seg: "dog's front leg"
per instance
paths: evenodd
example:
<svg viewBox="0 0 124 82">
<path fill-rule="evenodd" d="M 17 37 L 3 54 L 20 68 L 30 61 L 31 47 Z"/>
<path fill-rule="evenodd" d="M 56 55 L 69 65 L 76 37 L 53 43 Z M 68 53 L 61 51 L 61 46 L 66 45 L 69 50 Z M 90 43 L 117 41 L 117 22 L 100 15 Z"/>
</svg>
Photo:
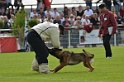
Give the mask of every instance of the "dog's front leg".
<svg viewBox="0 0 124 82">
<path fill-rule="evenodd" d="M 55 72 L 59 71 L 61 69 L 68 64 L 69 55 L 63 55 L 63 59 L 61 60 L 60 61 L 60 65 L 55 68 L 54 71 Z"/>
<path fill-rule="evenodd" d="M 88 67 L 90 70 L 91 73 L 94 69 L 91 65 L 90 62 L 88 62 L 86 63 Z"/>
</svg>

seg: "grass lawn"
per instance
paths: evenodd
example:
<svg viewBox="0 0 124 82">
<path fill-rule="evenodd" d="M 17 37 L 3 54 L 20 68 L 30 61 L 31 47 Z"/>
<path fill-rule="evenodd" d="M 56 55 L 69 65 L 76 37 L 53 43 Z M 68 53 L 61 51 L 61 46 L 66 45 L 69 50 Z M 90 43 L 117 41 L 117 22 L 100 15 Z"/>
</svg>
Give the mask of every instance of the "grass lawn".
<svg viewBox="0 0 124 82">
<path fill-rule="evenodd" d="M 85 68 L 81 63 L 77 65 L 71 66 L 67 66 L 63 68 L 63 69 L 56 73 L 50 74 L 41 74 L 31 70 L 31 64 L 34 58 L 34 52 L 28 52 L 10 53 L 0 53 L 0 82 L 38 82 L 124 82 L 124 47 L 112 47 L 113 55 L 114 56 L 110 59 L 106 59 L 105 56 L 104 48 L 102 47 L 96 47 L 94 48 L 84 48 L 85 50 L 91 52 L 89 53 L 94 53 L 95 57 L 95 61 L 94 61 L 93 65 L 95 69 L 93 72 L 89 72 L 89 69 Z M 58 59 L 54 58 L 54 57 L 49 55 L 48 60 L 49 58 L 49 65 L 50 69 L 52 69 L 58 65 L 59 63 Z M 67 50 L 77 52 L 82 52 L 82 48 L 72 48 L 68 49 L 64 49 Z"/>
</svg>

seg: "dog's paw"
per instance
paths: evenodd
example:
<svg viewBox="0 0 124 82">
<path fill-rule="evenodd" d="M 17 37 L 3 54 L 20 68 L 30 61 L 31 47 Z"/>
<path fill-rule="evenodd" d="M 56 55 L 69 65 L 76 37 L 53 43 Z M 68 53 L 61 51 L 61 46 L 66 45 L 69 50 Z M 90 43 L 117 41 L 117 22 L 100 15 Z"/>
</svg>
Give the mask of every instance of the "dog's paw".
<svg viewBox="0 0 124 82">
<path fill-rule="evenodd" d="M 92 72 L 94 69 L 95 68 L 92 68 L 88 71 Z"/>
<path fill-rule="evenodd" d="M 54 70 L 50 70 L 51 73 L 55 73 L 55 71 Z"/>
</svg>

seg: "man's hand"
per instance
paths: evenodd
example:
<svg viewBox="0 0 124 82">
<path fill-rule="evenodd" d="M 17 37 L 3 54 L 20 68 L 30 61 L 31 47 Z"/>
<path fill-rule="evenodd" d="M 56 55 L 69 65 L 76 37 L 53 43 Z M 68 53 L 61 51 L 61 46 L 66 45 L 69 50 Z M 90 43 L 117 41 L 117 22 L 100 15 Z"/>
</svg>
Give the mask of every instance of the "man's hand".
<svg viewBox="0 0 124 82">
<path fill-rule="evenodd" d="M 99 34 L 98 37 L 101 38 L 104 36 L 101 34 Z"/>
</svg>

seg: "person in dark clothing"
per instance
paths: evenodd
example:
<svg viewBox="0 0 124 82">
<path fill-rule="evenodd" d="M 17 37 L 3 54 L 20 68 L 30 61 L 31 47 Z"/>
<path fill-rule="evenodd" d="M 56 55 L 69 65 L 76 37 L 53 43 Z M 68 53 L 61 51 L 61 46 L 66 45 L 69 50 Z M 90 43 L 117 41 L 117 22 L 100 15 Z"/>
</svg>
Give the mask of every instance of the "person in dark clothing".
<svg viewBox="0 0 124 82">
<path fill-rule="evenodd" d="M 59 16 L 57 16 L 55 20 L 53 22 L 54 24 L 59 23 L 57 24 L 61 24 L 61 21 Z"/>
<path fill-rule="evenodd" d="M 7 16 L 4 16 L 4 25 L 3 29 L 11 29 L 11 24 L 8 20 Z"/>
<path fill-rule="evenodd" d="M 0 9 L 4 7 L 6 7 L 6 0 L 0 0 Z"/>
<path fill-rule="evenodd" d="M 85 13 L 84 12 L 82 8 L 82 6 L 80 6 L 78 7 L 77 16 L 83 17 L 81 16 Z"/>
<path fill-rule="evenodd" d="M 11 14 L 15 15 L 14 12 L 15 11 L 11 8 L 9 8 L 8 11 L 7 16 L 9 20 L 11 18 Z"/>
<path fill-rule="evenodd" d="M 111 11 L 111 7 L 112 3 L 111 0 L 103 0 L 103 3 L 105 3 L 107 9 Z M 98 0 L 97 3 L 98 3 L 102 0 Z"/>
<path fill-rule="evenodd" d="M 94 28 L 98 28 L 99 27 L 100 21 L 98 19 L 97 13 L 94 13 L 92 17 L 90 18 L 90 22 L 93 24 Z"/>
<path fill-rule="evenodd" d="M 14 0 L 14 5 L 16 8 L 16 13 L 18 11 L 20 6 L 23 6 L 22 0 Z"/>
<path fill-rule="evenodd" d="M 6 16 L 5 8 L 3 6 L 0 13 L 0 16 Z"/>
</svg>

